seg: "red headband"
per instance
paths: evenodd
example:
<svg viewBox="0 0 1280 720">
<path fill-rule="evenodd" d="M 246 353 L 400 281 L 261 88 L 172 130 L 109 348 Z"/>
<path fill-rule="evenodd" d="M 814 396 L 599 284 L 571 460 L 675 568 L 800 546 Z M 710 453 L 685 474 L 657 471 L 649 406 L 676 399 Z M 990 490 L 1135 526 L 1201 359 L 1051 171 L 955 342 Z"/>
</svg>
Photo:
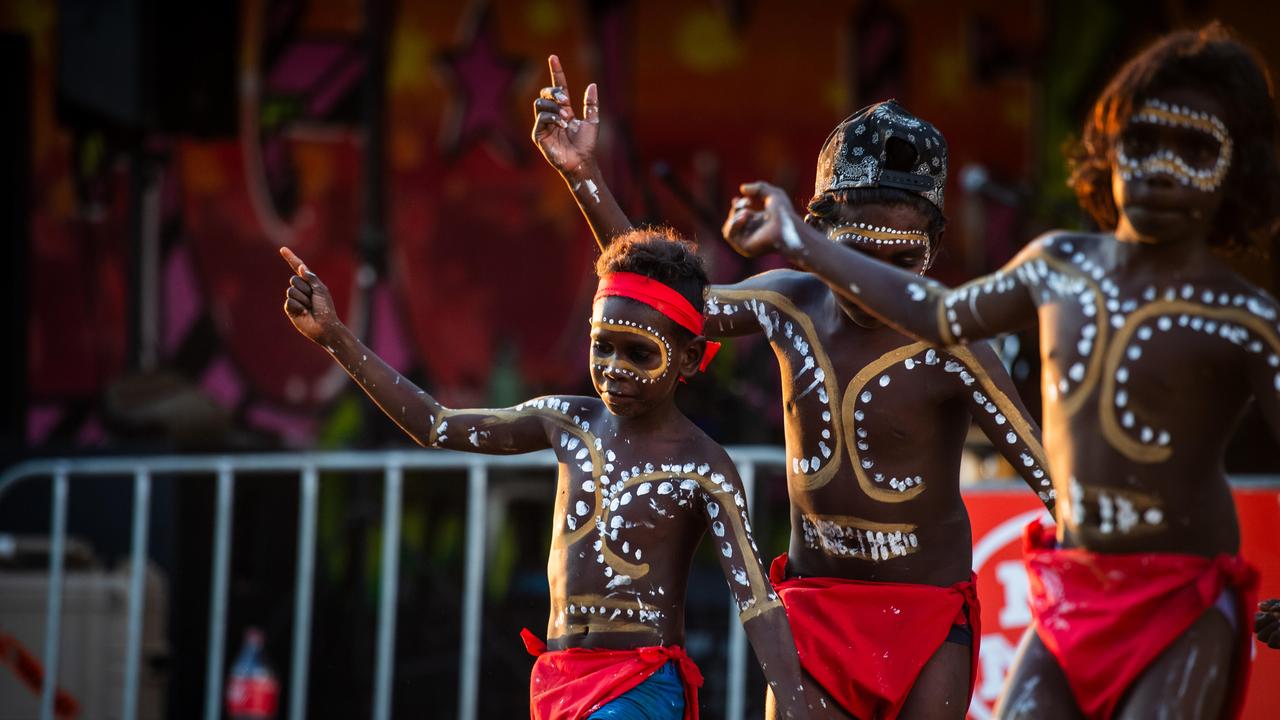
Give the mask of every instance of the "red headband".
<svg viewBox="0 0 1280 720">
<path fill-rule="evenodd" d="M 704 316 L 681 294 L 664 284 L 645 276 L 627 272 L 616 272 L 601 278 L 593 302 L 609 296 L 625 297 L 648 305 L 697 336 L 703 335 Z M 699 371 L 704 371 L 720 348 L 720 343 L 709 341 L 699 366 Z"/>
</svg>

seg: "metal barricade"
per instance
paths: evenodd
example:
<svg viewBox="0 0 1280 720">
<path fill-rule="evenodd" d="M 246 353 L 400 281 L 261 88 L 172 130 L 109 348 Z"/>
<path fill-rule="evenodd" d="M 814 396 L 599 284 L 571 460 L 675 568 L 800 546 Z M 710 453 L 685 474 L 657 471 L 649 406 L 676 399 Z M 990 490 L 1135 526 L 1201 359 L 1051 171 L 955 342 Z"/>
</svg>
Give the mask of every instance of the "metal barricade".
<svg viewBox="0 0 1280 720">
<path fill-rule="evenodd" d="M 436 450 L 408 450 L 202 456 L 146 456 L 27 461 L 0 474 L 0 500 L 18 483 L 36 478 L 51 478 L 51 542 L 44 642 L 45 679 L 40 702 L 40 720 L 52 720 L 58 672 L 68 497 L 73 476 L 133 476 L 133 492 L 125 670 L 121 718 L 136 720 L 152 477 L 158 474 L 208 474 L 217 478 L 204 713 L 205 720 L 220 718 L 234 487 L 238 476 L 297 472 L 300 484 L 294 614 L 288 720 L 304 720 L 306 712 L 319 473 L 323 471 L 355 472 L 381 470 L 385 481 L 373 705 L 373 720 L 389 720 L 391 711 L 403 472 L 407 470 L 467 470 L 467 539 L 463 593 L 458 712 L 459 720 L 475 720 L 478 715 L 482 597 L 486 527 L 485 499 L 490 469 L 554 469 L 557 461 L 551 451 L 512 456 L 488 456 Z M 741 718 L 745 710 L 747 643 L 735 609 L 730 602 L 726 718 Z M 727 448 L 741 475 L 749 503 L 753 495 L 757 466 L 785 467 L 785 452 L 772 446 L 742 446 Z"/>
</svg>

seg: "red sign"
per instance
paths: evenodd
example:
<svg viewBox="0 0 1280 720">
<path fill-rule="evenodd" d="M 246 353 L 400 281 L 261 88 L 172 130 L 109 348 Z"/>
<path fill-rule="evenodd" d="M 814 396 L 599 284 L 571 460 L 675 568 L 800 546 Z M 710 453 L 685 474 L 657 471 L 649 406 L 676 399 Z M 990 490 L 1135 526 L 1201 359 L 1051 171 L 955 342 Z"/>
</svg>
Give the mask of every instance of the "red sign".
<svg viewBox="0 0 1280 720">
<path fill-rule="evenodd" d="M 980 666 L 968 717 L 978 720 L 990 719 L 1019 642 L 1031 619 L 1027 603 L 1028 581 L 1021 559 L 1022 528 L 1034 517 L 1048 517 L 1036 498 L 1022 488 L 1003 490 L 966 492 L 964 497 L 971 519 L 974 541 L 973 567 L 978 577 L 978 589 L 982 605 L 982 630 Z M 1280 597 L 1280 537 L 1280 486 L 1261 489 L 1235 489 L 1234 494 L 1241 527 L 1243 555 L 1261 571 L 1260 598 Z M 1245 720 L 1272 718 L 1280 700 L 1280 652 L 1258 644 L 1254 641 L 1255 660 L 1244 712 Z M 1252 614 L 1240 620 L 1252 626 Z"/>
</svg>

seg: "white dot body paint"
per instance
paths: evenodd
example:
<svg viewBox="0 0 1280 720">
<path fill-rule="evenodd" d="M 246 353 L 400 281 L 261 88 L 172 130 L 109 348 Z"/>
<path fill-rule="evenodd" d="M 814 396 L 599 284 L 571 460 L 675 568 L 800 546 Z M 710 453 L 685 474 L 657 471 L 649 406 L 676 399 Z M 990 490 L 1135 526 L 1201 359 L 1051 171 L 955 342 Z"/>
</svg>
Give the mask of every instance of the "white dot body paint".
<svg viewBox="0 0 1280 720">
<path fill-rule="evenodd" d="M 803 244 L 799 237 L 789 213 L 785 210 L 781 210 L 779 213 L 781 228 L 781 238 L 783 242 L 789 249 L 797 251 L 803 249 Z"/>
</svg>

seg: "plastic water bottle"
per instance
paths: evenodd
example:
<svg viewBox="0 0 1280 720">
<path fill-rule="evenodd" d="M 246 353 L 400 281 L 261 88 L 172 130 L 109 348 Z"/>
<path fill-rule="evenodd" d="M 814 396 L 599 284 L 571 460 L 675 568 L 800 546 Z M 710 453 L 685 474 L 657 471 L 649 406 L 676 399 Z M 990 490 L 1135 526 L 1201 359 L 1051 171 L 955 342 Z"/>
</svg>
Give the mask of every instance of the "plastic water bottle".
<svg viewBox="0 0 1280 720">
<path fill-rule="evenodd" d="M 226 688 L 226 709 L 231 720 L 270 720 L 276 717 L 280 685 L 265 658 L 263 633 L 259 629 L 250 627 L 246 630 L 241 650 L 231 669 Z"/>
</svg>

